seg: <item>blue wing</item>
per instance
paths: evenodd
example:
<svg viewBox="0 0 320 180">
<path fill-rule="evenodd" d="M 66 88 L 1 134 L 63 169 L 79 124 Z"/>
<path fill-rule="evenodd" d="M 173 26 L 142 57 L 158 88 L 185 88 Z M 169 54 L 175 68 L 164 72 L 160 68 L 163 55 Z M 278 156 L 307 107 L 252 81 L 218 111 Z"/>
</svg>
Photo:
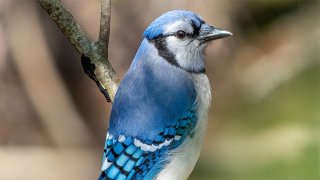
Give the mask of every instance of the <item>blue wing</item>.
<svg viewBox="0 0 320 180">
<path fill-rule="evenodd" d="M 179 146 L 192 131 L 196 123 L 197 119 L 195 111 L 196 94 L 193 82 L 187 74 L 181 70 L 171 65 L 159 56 L 154 56 L 158 51 L 145 39 L 141 45 L 135 58 L 128 72 L 118 88 L 110 116 L 109 131 L 110 136 L 107 137 L 104 156 L 104 161 L 101 174 L 100 179 L 152 179 L 163 167 L 166 163 L 167 152 Z"/>
<path fill-rule="evenodd" d="M 166 153 L 180 145 L 189 134 L 190 136 L 195 124 L 196 117 L 194 111 L 190 110 L 185 117 L 178 120 L 175 126 L 168 127 L 158 134 L 157 138 L 153 142 L 152 144 L 143 144 L 140 140 L 130 137 L 121 136 L 119 137 L 107 137 L 105 145 L 103 160 L 104 158 L 102 169 L 103 171 L 98 180 L 111 179 L 121 180 L 124 179 L 152 179 L 163 167 L 166 163 Z M 146 149 L 148 147 L 152 148 L 150 150 Z"/>
</svg>

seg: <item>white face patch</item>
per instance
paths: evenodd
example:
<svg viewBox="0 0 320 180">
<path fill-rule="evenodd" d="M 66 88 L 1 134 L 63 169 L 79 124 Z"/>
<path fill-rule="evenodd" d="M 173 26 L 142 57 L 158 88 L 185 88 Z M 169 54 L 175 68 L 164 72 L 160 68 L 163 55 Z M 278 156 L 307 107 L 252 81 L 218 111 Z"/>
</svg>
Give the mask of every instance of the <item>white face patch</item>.
<svg viewBox="0 0 320 180">
<path fill-rule="evenodd" d="M 198 40 L 196 36 L 193 37 L 187 36 L 186 37 L 181 39 L 178 38 L 174 35 L 171 34 L 173 34 L 180 30 L 184 31 L 188 34 L 193 34 L 194 30 L 194 28 L 189 20 L 183 19 L 182 19 L 166 26 L 163 35 L 171 35 L 167 37 L 166 39 L 166 43 L 167 49 L 175 55 L 175 58 L 179 66 L 189 71 L 193 72 L 197 72 L 202 71 L 205 67 L 204 52 L 205 46 L 201 45 L 199 40 Z"/>
<path fill-rule="evenodd" d="M 196 39 L 187 37 L 183 39 L 179 39 L 174 36 L 171 36 L 166 38 L 166 42 L 168 50 L 174 54 L 177 62 L 181 67 L 190 71 L 200 71 L 205 68 L 205 62 L 204 51 L 205 47 L 203 46 L 199 46 L 199 41 Z"/>
</svg>

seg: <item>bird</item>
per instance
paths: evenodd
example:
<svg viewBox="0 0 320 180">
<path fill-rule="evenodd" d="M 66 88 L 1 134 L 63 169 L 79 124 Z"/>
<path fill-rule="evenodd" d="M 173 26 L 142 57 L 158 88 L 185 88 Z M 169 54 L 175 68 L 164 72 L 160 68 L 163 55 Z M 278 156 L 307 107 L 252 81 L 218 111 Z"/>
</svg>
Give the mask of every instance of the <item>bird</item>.
<svg viewBox="0 0 320 180">
<path fill-rule="evenodd" d="M 157 18 L 145 29 L 141 44 L 130 66 L 118 88 L 112 107 L 108 129 L 105 142 L 101 171 L 99 180 L 113 179 L 117 180 L 138 179 L 158 179 L 173 180 L 186 179 L 191 173 L 199 157 L 206 129 L 209 108 L 211 103 L 211 87 L 205 69 L 205 49 L 211 41 L 233 35 L 229 31 L 217 28 L 208 24 L 198 15 L 192 11 L 180 10 L 173 10 L 163 14 Z"/>
</svg>

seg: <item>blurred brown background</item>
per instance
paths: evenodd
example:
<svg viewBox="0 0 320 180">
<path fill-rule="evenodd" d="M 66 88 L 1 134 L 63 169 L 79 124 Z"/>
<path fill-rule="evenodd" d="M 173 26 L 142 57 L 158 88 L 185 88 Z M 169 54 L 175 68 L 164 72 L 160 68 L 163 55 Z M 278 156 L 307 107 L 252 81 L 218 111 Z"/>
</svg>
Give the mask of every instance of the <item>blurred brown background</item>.
<svg viewBox="0 0 320 180">
<path fill-rule="evenodd" d="M 206 141 L 199 161 L 190 179 L 245 180 L 320 180 L 320 52 L 320 2 L 316 0 L 187 0 L 141 0 L 137 1 L 123 0 L 114 0 L 112 6 L 112 15 L 110 49 L 110 61 L 121 78 L 127 70 L 140 43 L 143 31 L 153 19 L 165 12 L 174 9 L 185 9 L 197 12 L 209 23 L 235 33 L 233 37 L 214 42 L 207 50 L 207 72 L 212 85 L 214 98 L 210 114 Z M 0 180 L 69 179 L 97 179 L 101 163 L 101 158 L 111 105 L 106 102 L 96 86 L 82 71 L 79 55 L 53 22 L 35 1 L 27 0 L 0 0 Z M 79 22 L 92 39 L 97 39 L 99 29 L 100 1 L 70 0 L 62 0 L 65 6 Z"/>
</svg>

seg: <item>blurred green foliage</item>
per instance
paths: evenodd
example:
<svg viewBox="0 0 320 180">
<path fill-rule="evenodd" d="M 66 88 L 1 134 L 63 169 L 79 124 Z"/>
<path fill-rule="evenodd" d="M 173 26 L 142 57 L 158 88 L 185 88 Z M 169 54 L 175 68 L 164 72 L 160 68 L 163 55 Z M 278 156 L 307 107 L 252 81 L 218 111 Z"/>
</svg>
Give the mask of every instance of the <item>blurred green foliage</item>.
<svg viewBox="0 0 320 180">
<path fill-rule="evenodd" d="M 257 103 L 253 103 L 244 98 L 239 100 L 235 106 L 231 108 L 229 113 L 224 114 L 230 116 L 226 118 L 231 120 L 235 118 L 245 123 L 250 129 L 258 131 L 275 126 L 282 125 L 288 123 L 301 123 L 310 125 L 310 127 L 317 127 L 315 126 L 319 121 L 320 99 L 319 95 L 320 87 L 319 79 L 320 75 L 319 66 L 315 65 L 303 72 L 293 79 L 283 84 L 277 89 L 272 92 L 268 97 Z"/>
</svg>

